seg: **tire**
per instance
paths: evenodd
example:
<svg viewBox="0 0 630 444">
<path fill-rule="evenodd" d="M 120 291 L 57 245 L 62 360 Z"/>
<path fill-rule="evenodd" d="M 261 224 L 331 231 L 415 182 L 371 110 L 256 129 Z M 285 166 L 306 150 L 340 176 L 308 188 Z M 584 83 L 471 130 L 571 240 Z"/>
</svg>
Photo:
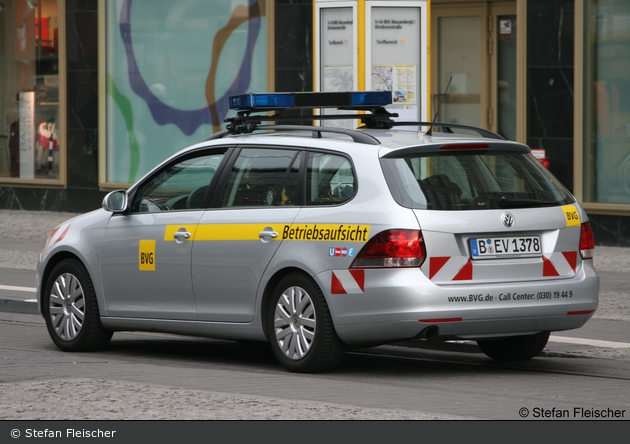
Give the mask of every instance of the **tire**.
<svg viewBox="0 0 630 444">
<path fill-rule="evenodd" d="M 481 350 L 489 357 L 498 361 L 521 361 L 531 359 L 540 353 L 547 343 L 550 333 L 548 332 L 542 332 L 532 335 L 518 336 L 495 339 L 479 340 L 477 342 Z"/>
<path fill-rule="evenodd" d="M 45 283 L 42 303 L 43 313 L 49 334 L 57 347 L 64 351 L 76 352 L 91 351 L 102 348 L 108 344 L 114 332 L 104 328 L 101 323 L 98 305 L 92 282 L 86 269 L 81 262 L 75 259 L 65 259 L 56 265 Z"/>
<path fill-rule="evenodd" d="M 310 277 L 299 273 L 293 273 L 282 278 L 274 290 L 268 310 L 267 323 L 267 329 L 273 352 L 281 365 L 291 372 L 312 373 L 332 370 L 340 364 L 345 354 L 345 349 L 343 344 L 336 334 L 330 313 L 323 294 L 320 289 Z"/>
</svg>

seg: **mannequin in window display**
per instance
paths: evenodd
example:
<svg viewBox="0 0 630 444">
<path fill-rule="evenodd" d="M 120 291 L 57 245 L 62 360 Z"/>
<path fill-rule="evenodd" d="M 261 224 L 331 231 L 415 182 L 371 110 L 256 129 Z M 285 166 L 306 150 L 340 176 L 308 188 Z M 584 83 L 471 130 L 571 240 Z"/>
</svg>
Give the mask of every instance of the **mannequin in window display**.
<svg viewBox="0 0 630 444">
<path fill-rule="evenodd" d="M 53 121 L 44 121 L 39 124 L 36 147 L 36 169 L 37 173 L 43 175 L 46 173 L 52 176 L 58 164 L 58 154 L 59 146 L 56 123 Z"/>
</svg>

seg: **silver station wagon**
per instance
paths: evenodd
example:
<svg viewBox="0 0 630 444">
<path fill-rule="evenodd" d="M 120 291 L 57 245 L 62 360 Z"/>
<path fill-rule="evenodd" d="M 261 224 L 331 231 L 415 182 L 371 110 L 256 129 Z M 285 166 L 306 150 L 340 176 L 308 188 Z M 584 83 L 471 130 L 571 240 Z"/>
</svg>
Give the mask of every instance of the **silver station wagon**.
<svg viewBox="0 0 630 444">
<path fill-rule="evenodd" d="M 102 208 L 63 223 L 50 234 L 38 263 L 38 301 L 52 340 L 63 351 L 87 351 L 105 347 L 115 331 L 152 331 L 221 338 L 268 341 L 280 364 L 292 372 L 330 371 L 340 363 L 346 350 L 412 339 L 434 341 L 475 340 L 486 355 L 497 360 L 525 360 L 536 356 L 546 345 L 550 332 L 580 328 L 598 308 L 599 279 L 593 264 L 594 237 L 587 216 L 574 197 L 531 155 L 529 148 L 482 129 L 437 122 L 398 122 L 385 108 L 392 100 L 389 92 L 247 94 L 230 98 L 235 115 L 227 120 L 227 129 L 170 157 L 127 190 L 113 191 L 105 197 Z M 288 125 L 284 111 L 290 109 L 340 108 L 342 114 L 312 114 L 319 126 Z M 346 129 L 339 124 L 360 120 L 360 129 Z"/>
</svg>

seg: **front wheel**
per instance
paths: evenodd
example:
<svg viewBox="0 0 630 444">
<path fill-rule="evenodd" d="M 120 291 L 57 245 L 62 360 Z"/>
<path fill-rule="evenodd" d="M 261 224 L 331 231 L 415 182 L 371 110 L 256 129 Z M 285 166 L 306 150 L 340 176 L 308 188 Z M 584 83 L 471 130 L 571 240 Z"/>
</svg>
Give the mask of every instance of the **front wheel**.
<svg viewBox="0 0 630 444">
<path fill-rule="evenodd" d="M 286 276 L 279 282 L 274 291 L 269 309 L 267 330 L 273 351 L 279 362 L 288 370 L 294 372 L 321 372 L 331 370 L 339 365 L 343 358 L 345 350 L 343 344 L 336 334 L 330 313 L 322 292 L 311 278 L 302 274 L 294 273 Z"/>
<path fill-rule="evenodd" d="M 92 282 L 88 273 L 82 263 L 75 259 L 67 259 L 58 263 L 53 269 L 45 284 L 42 304 L 45 321 L 52 340 L 61 350 L 74 352 L 95 350 L 104 347 L 111 339 L 113 332 L 104 328 L 101 323 L 97 301 Z"/>
<path fill-rule="evenodd" d="M 547 344 L 550 332 L 541 332 L 536 334 L 492 339 L 478 340 L 477 343 L 481 350 L 489 357 L 498 361 L 517 361 L 528 360 L 539 354 Z"/>
</svg>

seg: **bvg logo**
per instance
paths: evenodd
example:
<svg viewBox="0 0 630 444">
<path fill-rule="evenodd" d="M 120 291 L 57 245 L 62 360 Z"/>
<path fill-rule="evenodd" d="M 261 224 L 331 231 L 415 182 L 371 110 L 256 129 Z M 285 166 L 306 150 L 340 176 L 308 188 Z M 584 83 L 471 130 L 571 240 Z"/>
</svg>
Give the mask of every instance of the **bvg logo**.
<svg viewBox="0 0 630 444">
<path fill-rule="evenodd" d="M 139 245 L 139 270 L 144 271 L 155 271 L 155 248 L 156 240 L 140 240 Z"/>
<path fill-rule="evenodd" d="M 562 209 L 564 213 L 566 220 L 567 226 L 580 226 L 581 223 L 579 214 L 575 206 L 563 206 Z"/>
</svg>

